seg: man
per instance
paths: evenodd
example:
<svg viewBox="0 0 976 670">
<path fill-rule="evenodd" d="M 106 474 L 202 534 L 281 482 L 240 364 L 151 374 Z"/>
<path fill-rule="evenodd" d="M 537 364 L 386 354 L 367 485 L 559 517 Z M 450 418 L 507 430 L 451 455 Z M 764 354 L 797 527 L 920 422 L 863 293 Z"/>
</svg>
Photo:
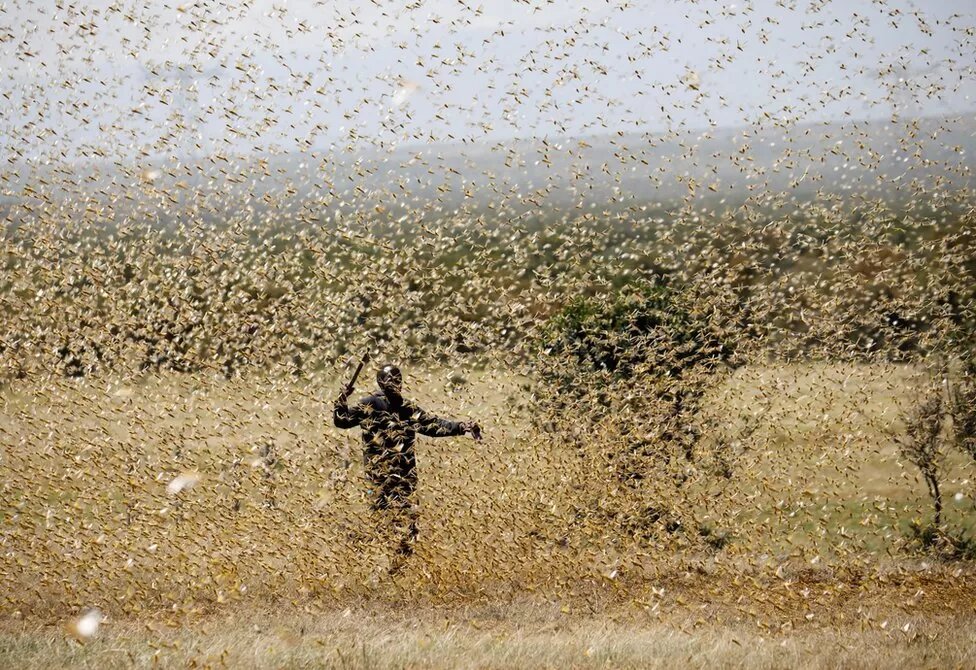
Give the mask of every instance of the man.
<svg viewBox="0 0 976 670">
<path fill-rule="evenodd" d="M 414 444 L 417 433 L 432 437 L 459 436 L 469 432 L 477 441 L 481 439 L 480 427 L 474 422 L 458 422 L 439 418 L 423 410 L 402 397 L 402 374 L 395 365 L 385 365 L 377 373 L 378 391 L 360 400 L 359 404 L 351 408 L 347 406 L 347 399 L 352 390 L 351 384 L 345 387 L 334 404 L 334 425 L 342 430 L 361 426 L 364 445 L 363 457 L 367 477 L 371 485 L 371 505 L 374 511 L 390 515 L 392 523 L 399 527 L 400 543 L 397 551 L 402 558 L 411 555 L 417 534 L 417 514 L 413 501 L 417 478 Z"/>
</svg>

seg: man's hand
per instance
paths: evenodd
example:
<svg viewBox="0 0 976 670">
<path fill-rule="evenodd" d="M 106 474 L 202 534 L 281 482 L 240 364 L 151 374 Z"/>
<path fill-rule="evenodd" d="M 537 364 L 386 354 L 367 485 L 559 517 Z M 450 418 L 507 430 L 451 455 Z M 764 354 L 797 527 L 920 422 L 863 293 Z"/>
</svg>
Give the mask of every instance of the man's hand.
<svg viewBox="0 0 976 670">
<path fill-rule="evenodd" d="M 470 433 L 476 441 L 481 441 L 482 437 L 480 426 L 475 422 L 462 422 L 461 426 L 463 431 L 466 433 Z"/>
<path fill-rule="evenodd" d="M 348 399 L 349 395 L 351 394 L 353 389 L 348 386 L 344 386 L 341 391 L 335 402 L 336 405 L 342 406 L 346 406 Z"/>
</svg>

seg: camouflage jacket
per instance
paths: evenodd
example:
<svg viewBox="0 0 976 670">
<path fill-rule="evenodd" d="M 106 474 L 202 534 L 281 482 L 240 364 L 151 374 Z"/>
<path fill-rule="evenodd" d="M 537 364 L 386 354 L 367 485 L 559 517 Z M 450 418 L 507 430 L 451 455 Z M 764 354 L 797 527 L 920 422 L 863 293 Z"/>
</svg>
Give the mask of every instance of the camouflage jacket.
<svg viewBox="0 0 976 670">
<path fill-rule="evenodd" d="M 412 472 L 415 467 L 414 442 L 417 433 L 432 437 L 458 436 L 464 434 L 464 428 L 461 422 L 438 418 L 405 399 L 388 397 L 380 390 L 362 399 L 355 407 L 348 407 L 343 400 L 335 402 L 333 415 L 334 425 L 342 430 L 361 426 L 364 445 L 364 461 L 368 468 L 392 469 L 403 472 Z"/>
</svg>

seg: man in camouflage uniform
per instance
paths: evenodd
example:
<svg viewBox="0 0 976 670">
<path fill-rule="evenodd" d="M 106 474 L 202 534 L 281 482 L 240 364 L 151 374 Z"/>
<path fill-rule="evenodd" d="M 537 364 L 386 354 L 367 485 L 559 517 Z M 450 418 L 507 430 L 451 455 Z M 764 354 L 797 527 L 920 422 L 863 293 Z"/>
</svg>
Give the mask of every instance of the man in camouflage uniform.
<svg viewBox="0 0 976 670">
<path fill-rule="evenodd" d="M 357 405 L 351 408 L 347 406 L 348 397 L 352 390 L 351 386 L 345 387 L 334 404 L 334 425 L 342 430 L 361 426 L 364 445 L 363 457 L 367 477 L 371 485 L 371 506 L 374 511 L 388 516 L 398 532 L 400 541 L 397 551 L 401 557 L 410 556 L 418 532 L 416 508 L 413 499 L 417 481 L 416 461 L 414 447 L 416 433 L 432 437 L 459 436 L 469 432 L 477 441 L 481 439 L 480 427 L 474 422 L 460 422 L 438 418 L 402 397 L 402 374 L 395 365 L 386 365 L 377 372 L 378 391 L 361 399 Z"/>
</svg>

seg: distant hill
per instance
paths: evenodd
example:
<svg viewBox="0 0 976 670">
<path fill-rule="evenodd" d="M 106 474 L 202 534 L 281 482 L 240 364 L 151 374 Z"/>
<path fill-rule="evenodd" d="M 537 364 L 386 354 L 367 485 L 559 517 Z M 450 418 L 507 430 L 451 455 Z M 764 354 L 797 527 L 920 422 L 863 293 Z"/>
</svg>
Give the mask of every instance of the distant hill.
<svg viewBox="0 0 976 670">
<path fill-rule="evenodd" d="M 149 159 L 141 165 L 102 161 L 83 164 L 16 164 L 6 173 L 6 196 L 0 205 L 6 218 L 15 223 L 40 211 L 62 210 L 73 216 L 83 212 L 107 222 L 135 217 L 169 225 L 188 213 L 213 222 L 237 217 L 323 220 L 362 210 L 380 221 L 408 215 L 426 218 L 442 216 L 458 209 L 493 219 L 543 212 L 549 216 L 582 211 L 667 209 L 686 203 L 714 208 L 730 207 L 780 194 L 801 202 L 816 197 L 867 197 L 887 200 L 914 199 L 927 192 L 964 192 L 973 188 L 976 123 L 970 116 L 898 122 L 860 122 L 753 127 L 661 134 L 607 134 L 580 138 L 562 137 L 513 140 L 498 144 L 448 143 L 405 145 L 386 150 L 369 145 L 351 151 L 340 148 L 259 156 L 216 156 L 188 161 Z"/>
</svg>

